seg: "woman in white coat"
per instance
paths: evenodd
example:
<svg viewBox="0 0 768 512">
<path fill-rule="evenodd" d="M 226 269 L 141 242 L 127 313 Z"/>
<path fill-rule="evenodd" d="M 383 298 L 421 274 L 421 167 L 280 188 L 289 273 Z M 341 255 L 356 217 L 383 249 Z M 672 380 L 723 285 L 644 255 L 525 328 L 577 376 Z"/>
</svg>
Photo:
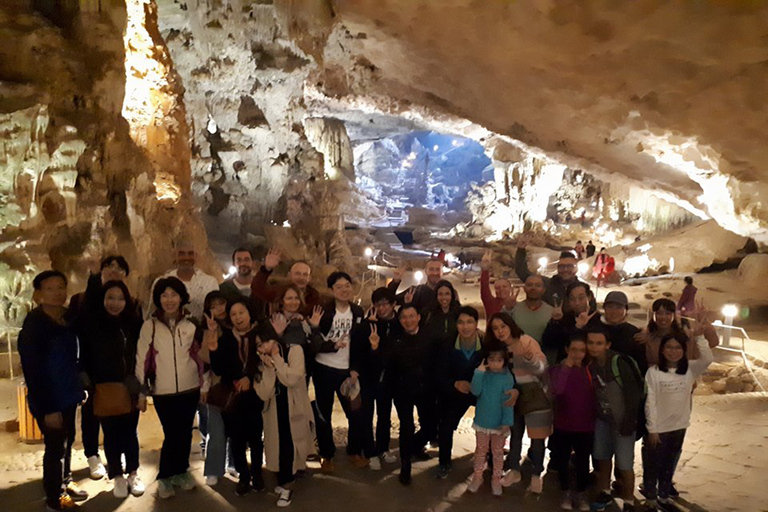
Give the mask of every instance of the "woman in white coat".
<svg viewBox="0 0 768 512">
<path fill-rule="evenodd" d="M 281 507 L 289 506 L 292 499 L 292 484 L 298 471 L 306 469 L 306 458 L 314 452 L 314 420 L 307 388 L 303 348 L 297 344 L 287 348 L 273 339 L 258 344 L 258 351 L 261 362 L 260 375 L 254 383 L 255 390 L 264 403 L 263 411 L 265 456 L 267 469 L 277 473 L 278 486 L 276 490 L 279 495 L 277 505 Z"/>
</svg>

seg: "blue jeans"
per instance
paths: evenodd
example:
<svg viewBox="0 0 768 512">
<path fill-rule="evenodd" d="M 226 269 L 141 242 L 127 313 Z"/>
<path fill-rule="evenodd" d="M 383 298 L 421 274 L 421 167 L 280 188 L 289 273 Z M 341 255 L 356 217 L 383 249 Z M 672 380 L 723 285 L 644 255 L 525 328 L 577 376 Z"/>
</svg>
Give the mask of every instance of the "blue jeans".
<svg viewBox="0 0 768 512">
<path fill-rule="evenodd" d="M 660 444 L 653 448 L 644 437 L 642 450 L 643 458 L 643 485 L 646 496 L 652 499 L 657 497 L 666 499 L 670 497 L 670 492 L 676 467 L 679 460 L 687 429 L 683 429 L 659 434 Z"/>
<path fill-rule="evenodd" d="M 227 461 L 227 447 L 228 445 L 223 421 L 220 408 L 210 405 L 206 405 L 207 413 L 207 417 L 208 437 L 206 447 L 206 457 L 204 467 L 204 476 L 212 476 L 221 477 L 224 475 Z"/>
<path fill-rule="evenodd" d="M 623 436 L 619 435 L 618 431 L 614 426 L 607 422 L 598 418 L 595 424 L 595 432 L 593 456 L 595 460 L 602 461 L 610 461 L 615 458 L 615 466 L 621 471 L 632 471 L 634 467 L 634 448 L 636 440 L 634 432 L 628 436 Z"/>
</svg>

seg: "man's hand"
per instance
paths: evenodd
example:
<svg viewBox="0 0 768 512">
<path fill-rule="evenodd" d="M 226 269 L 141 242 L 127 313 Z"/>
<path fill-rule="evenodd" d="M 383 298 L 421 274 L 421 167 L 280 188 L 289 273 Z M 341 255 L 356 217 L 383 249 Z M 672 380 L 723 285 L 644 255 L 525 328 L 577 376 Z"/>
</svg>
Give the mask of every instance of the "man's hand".
<svg viewBox="0 0 768 512">
<path fill-rule="evenodd" d="M 510 310 L 515 307 L 520 291 L 520 287 L 513 287 L 511 291 L 510 296 L 504 300 L 504 309 Z"/>
<path fill-rule="evenodd" d="M 471 391 L 471 383 L 467 381 L 463 380 L 462 380 L 454 382 L 454 386 L 456 390 L 463 394 L 469 394 Z"/>
<path fill-rule="evenodd" d="M 650 339 L 650 332 L 649 332 L 647 327 L 645 327 L 633 337 L 634 341 L 640 344 L 646 344 Z"/>
<path fill-rule="evenodd" d="M 481 270 L 486 271 L 490 270 L 492 259 L 493 254 L 491 249 L 489 249 L 484 252 L 480 264 Z"/>
<path fill-rule="evenodd" d="M 55 430 L 59 430 L 63 428 L 63 417 L 61 412 L 56 412 L 54 413 L 46 414 L 44 418 L 44 423 L 48 429 Z"/>
<path fill-rule="evenodd" d="M 321 319 L 322 319 L 324 312 L 323 308 L 320 306 L 315 306 L 313 309 L 312 314 L 308 320 L 310 326 L 315 329 L 319 327 Z"/>
<path fill-rule="evenodd" d="M 555 300 L 554 303 L 555 302 L 552 313 L 551 318 L 553 320 L 558 321 L 562 319 L 563 317 L 563 305 L 562 301 Z"/>
<path fill-rule="evenodd" d="M 509 407 L 514 407 L 519 397 L 520 393 L 518 389 L 512 389 L 505 392 L 505 394 L 510 397 L 504 402 L 504 406 Z"/>
<path fill-rule="evenodd" d="M 408 304 L 412 303 L 415 293 L 416 288 L 412 285 L 407 291 L 404 297 L 404 304 Z"/>
<path fill-rule="evenodd" d="M 270 249 L 264 259 L 264 266 L 268 271 L 272 271 L 280 264 L 281 258 L 281 252 L 279 249 L 271 248 Z"/>
<path fill-rule="evenodd" d="M 371 332 L 369 336 L 369 340 L 372 350 L 376 351 L 378 349 L 380 342 L 380 338 L 377 332 L 377 326 L 375 323 L 371 323 Z"/>
<path fill-rule="evenodd" d="M 249 390 L 251 386 L 250 378 L 246 376 L 240 379 L 234 383 L 235 390 L 239 393 L 240 392 L 245 392 Z"/>
<path fill-rule="evenodd" d="M 583 329 L 589 322 L 597 313 L 596 311 L 589 315 L 586 311 L 579 314 L 576 318 L 575 325 L 577 329 Z"/>
</svg>

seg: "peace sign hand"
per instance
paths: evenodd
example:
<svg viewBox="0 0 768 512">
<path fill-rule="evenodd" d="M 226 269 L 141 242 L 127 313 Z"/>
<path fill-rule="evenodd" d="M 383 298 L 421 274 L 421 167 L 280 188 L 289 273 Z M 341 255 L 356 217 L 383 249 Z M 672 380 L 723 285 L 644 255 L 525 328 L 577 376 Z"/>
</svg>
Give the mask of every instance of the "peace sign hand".
<svg viewBox="0 0 768 512">
<path fill-rule="evenodd" d="M 207 330 L 214 331 L 218 330 L 218 323 L 215 319 L 212 314 L 210 315 L 204 313 L 204 317 L 206 322 L 206 326 Z"/>
<path fill-rule="evenodd" d="M 369 340 L 372 350 L 376 351 L 378 349 L 380 342 L 380 337 L 377 331 L 377 326 L 375 323 L 371 323 L 371 332 L 369 336 Z"/>
<path fill-rule="evenodd" d="M 558 321 L 562 319 L 564 315 L 563 314 L 562 301 L 559 301 L 555 298 L 554 305 L 551 317 L 552 320 Z"/>
<path fill-rule="evenodd" d="M 312 314 L 308 320 L 311 327 L 318 328 L 321 320 L 323 316 L 324 312 L 323 308 L 320 306 L 315 306 L 313 309 Z"/>
<path fill-rule="evenodd" d="M 482 257 L 480 266 L 482 270 L 486 271 L 490 269 L 491 264 L 492 260 L 492 251 L 493 250 L 490 249 L 486 250 Z"/>
<path fill-rule="evenodd" d="M 289 323 L 284 314 L 280 313 L 274 313 L 270 321 L 273 328 L 278 336 L 282 336 Z"/>
<path fill-rule="evenodd" d="M 577 316 L 575 325 L 577 329 L 583 329 L 588 323 L 597 313 L 597 311 L 593 312 L 592 314 L 588 314 L 588 312 L 584 311 Z"/>
<path fill-rule="evenodd" d="M 404 297 L 404 304 L 408 304 L 412 303 L 415 293 L 416 288 L 412 285 L 407 291 Z"/>
</svg>

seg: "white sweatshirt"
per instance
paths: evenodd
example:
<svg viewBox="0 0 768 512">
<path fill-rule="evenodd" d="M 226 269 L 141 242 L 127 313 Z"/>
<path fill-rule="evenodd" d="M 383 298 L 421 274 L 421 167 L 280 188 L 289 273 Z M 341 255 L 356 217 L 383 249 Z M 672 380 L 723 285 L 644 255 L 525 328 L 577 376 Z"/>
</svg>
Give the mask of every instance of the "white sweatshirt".
<svg viewBox="0 0 768 512">
<path fill-rule="evenodd" d="M 648 394 L 645 408 L 646 412 L 647 428 L 650 433 L 663 433 L 689 428 L 690 422 L 693 387 L 698 377 L 703 374 L 714 359 L 712 352 L 707 341 L 700 335 L 695 341 L 702 357 L 689 361 L 688 370 L 684 375 L 677 374 L 673 369 L 663 373 L 656 365 L 650 367 L 646 375 Z"/>
</svg>

